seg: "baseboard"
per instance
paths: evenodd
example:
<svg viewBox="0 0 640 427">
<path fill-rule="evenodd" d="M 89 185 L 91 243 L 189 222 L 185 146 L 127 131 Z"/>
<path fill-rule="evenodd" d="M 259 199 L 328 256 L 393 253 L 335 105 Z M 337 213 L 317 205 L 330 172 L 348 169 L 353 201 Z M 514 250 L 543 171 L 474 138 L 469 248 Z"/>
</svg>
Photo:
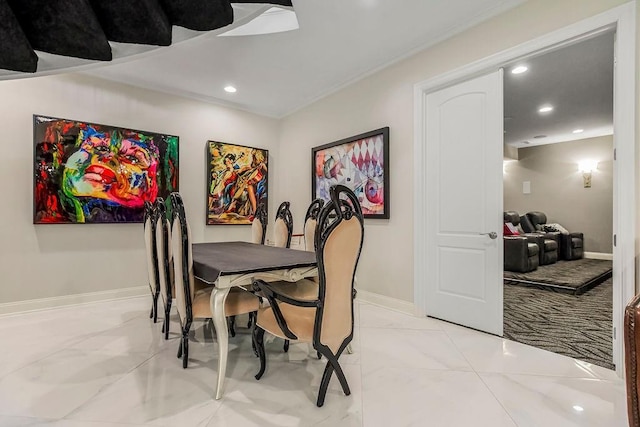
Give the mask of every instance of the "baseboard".
<svg viewBox="0 0 640 427">
<path fill-rule="evenodd" d="M 45 310 L 60 307 L 100 301 L 113 300 L 128 298 L 150 294 L 148 285 L 128 288 L 70 295 L 5 303 L 0 304 L 0 316 L 35 311 Z"/>
<path fill-rule="evenodd" d="M 613 260 L 613 254 L 609 253 L 589 252 L 584 252 L 584 257 L 588 259 L 612 260 Z"/>
<path fill-rule="evenodd" d="M 357 292 L 357 299 L 376 305 L 414 316 L 418 314 L 415 306 L 413 303 L 382 295 L 358 289 Z"/>
</svg>

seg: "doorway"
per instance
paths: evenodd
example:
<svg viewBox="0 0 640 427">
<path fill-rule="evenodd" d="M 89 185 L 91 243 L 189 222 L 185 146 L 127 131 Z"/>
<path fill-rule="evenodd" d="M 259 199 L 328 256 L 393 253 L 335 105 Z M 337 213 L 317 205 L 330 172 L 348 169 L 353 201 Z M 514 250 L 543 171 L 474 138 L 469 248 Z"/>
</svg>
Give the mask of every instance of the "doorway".
<svg viewBox="0 0 640 427">
<path fill-rule="evenodd" d="M 597 32 L 615 29 L 617 38 L 615 47 L 616 59 L 614 94 L 614 144 L 616 155 L 613 197 L 614 203 L 613 230 L 616 243 L 613 249 L 614 256 L 613 279 L 613 358 L 618 374 L 622 376 L 622 315 L 625 303 L 634 295 L 635 279 L 635 187 L 635 116 L 635 4 L 628 3 L 578 23 L 441 76 L 416 84 L 414 93 L 416 122 L 414 151 L 417 164 L 424 165 L 428 162 L 427 154 L 428 136 L 425 115 L 427 109 L 426 100 L 428 95 L 439 90 L 494 71 L 519 58 L 548 49 L 555 49 L 592 35 Z M 428 199 L 427 185 L 430 179 L 429 172 L 417 166 L 414 170 L 414 231 L 415 235 L 414 254 L 414 272 L 415 294 L 414 299 L 417 309 L 426 315 L 430 314 L 427 305 L 428 288 L 439 285 L 425 265 L 430 245 L 435 241 L 435 237 L 429 234 L 429 228 L 421 215 L 434 200 Z M 503 207 L 501 202 L 494 213 L 498 219 L 502 216 Z M 494 286 L 502 286 L 501 281 Z"/>
</svg>

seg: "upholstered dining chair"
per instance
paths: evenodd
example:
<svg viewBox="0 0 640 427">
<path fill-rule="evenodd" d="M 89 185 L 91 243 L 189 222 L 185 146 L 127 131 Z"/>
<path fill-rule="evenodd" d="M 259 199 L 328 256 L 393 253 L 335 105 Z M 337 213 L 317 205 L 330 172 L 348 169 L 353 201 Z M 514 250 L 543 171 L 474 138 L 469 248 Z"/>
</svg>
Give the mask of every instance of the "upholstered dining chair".
<svg viewBox="0 0 640 427">
<path fill-rule="evenodd" d="M 156 251 L 155 218 L 155 209 L 152 203 L 148 201 L 145 201 L 144 208 L 144 214 L 143 219 L 147 269 L 148 275 L 148 281 L 152 297 L 152 306 L 150 316 L 156 324 L 157 321 L 157 303 L 159 295 L 158 268 L 158 263 Z"/>
<path fill-rule="evenodd" d="M 195 282 L 201 282 L 194 277 L 193 270 L 193 262 L 191 236 L 191 230 L 187 221 L 181 196 L 174 192 L 170 197 L 172 208 L 172 223 L 171 240 L 174 265 L 176 307 L 181 328 L 181 338 L 177 356 L 183 359 L 183 369 L 188 366 L 188 355 L 189 333 L 193 321 L 199 319 L 208 319 L 212 317 L 210 300 L 213 287 L 202 283 L 198 287 Z M 227 317 L 248 313 L 258 309 L 259 301 L 254 294 L 241 289 L 228 293 L 225 303 L 225 313 Z"/>
<path fill-rule="evenodd" d="M 158 262 L 158 271 L 160 295 L 162 297 L 164 309 L 164 318 L 162 331 L 166 340 L 168 339 L 170 324 L 170 315 L 172 303 L 172 299 L 175 292 L 175 287 L 173 275 L 171 244 L 171 236 L 170 223 L 167 217 L 167 211 L 164 199 L 162 197 L 158 197 L 155 204 L 156 214 L 156 250 Z"/>
<path fill-rule="evenodd" d="M 320 212 L 315 236 L 316 252 L 319 274 L 319 281 L 316 295 L 310 298 L 300 299 L 283 293 L 280 289 L 260 280 L 254 281 L 253 286 L 255 291 L 267 298 L 269 305 L 258 309 L 257 321 L 253 334 L 254 345 L 260 358 L 260 369 L 255 378 L 259 380 L 265 372 L 266 364 L 266 356 L 264 346 L 264 333 L 267 332 L 278 337 L 305 342 L 311 342 L 314 348 L 327 359 L 316 403 L 319 407 L 323 405 L 331 376 L 335 372 L 345 394 L 349 396 L 350 390 L 345 376 L 338 359 L 353 338 L 353 298 L 354 278 L 362 247 L 364 232 L 362 211 L 355 194 L 345 186 L 337 185 L 330 189 L 331 199 Z"/>
<path fill-rule="evenodd" d="M 306 215 L 305 213 L 304 232 L 305 251 L 315 252 L 315 246 L 314 248 L 315 238 L 315 232 L 317 223 L 317 219 L 320 212 L 324 204 L 324 200 L 318 198 L 313 200 L 307 210 Z"/>
<path fill-rule="evenodd" d="M 259 244 L 264 244 L 266 235 L 267 223 L 267 211 L 264 201 L 258 205 L 256 210 L 254 218 L 252 222 L 252 243 Z"/>
<path fill-rule="evenodd" d="M 293 229 L 293 221 L 290 209 L 290 202 L 286 201 L 280 204 L 276 213 L 276 217 L 274 229 L 274 246 L 286 248 L 290 248 L 291 240 Z"/>
</svg>

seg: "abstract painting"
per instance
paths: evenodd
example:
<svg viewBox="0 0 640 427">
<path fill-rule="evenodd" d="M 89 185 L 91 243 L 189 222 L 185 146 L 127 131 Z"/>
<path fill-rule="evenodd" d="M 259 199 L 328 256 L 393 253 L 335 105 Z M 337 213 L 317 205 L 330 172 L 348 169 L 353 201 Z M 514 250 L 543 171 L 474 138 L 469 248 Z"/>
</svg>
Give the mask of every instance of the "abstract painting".
<svg viewBox="0 0 640 427">
<path fill-rule="evenodd" d="M 254 218 L 258 206 L 263 202 L 267 207 L 268 163 L 268 150 L 212 141 L 208 141 L 207 149 L 208 157 L 208 165 L 207 206 L 206 221 L 207 225 L 226 224 L 251 224 Z"/>
<path fill-rule="evenodd" d="M 330 200 L 329 191 L 330 187 L 337 184 L 342 184 L 353 190 L 359 200 L 365 218 L 389 219 L 389 174 L 388 170 L 389 154 L 389 128 L 386 127 L 317 147 L 312 148 L 312 199 L 320 198 L 326 201 Z"/>
<path fill-rule="evenodd" d="M 172 192 L 178 190 L 178 153 L 179 137 L 92 123 L 34 115 L 34 224 L 69 223 L 128 223 L 143 222 L 144 201 L 154 202 L 158 196 L 166 198 Z"/>
</svg>

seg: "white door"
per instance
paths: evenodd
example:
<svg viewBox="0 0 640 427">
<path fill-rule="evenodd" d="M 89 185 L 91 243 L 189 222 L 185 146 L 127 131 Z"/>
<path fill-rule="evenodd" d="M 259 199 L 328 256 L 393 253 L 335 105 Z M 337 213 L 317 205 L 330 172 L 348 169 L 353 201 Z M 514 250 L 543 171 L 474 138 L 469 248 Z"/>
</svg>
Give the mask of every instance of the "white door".
<svg viewBox="0 0 640 427">
<path fill-rule="evenodd" d="M 502 226 L 503 194 L 502 170 L 503 148 L 503 94 L 502 70 L 426 95 L 426 211 L 427 315 L 501 336 L 503 332 L 503 249 Z"/>
</svg>

